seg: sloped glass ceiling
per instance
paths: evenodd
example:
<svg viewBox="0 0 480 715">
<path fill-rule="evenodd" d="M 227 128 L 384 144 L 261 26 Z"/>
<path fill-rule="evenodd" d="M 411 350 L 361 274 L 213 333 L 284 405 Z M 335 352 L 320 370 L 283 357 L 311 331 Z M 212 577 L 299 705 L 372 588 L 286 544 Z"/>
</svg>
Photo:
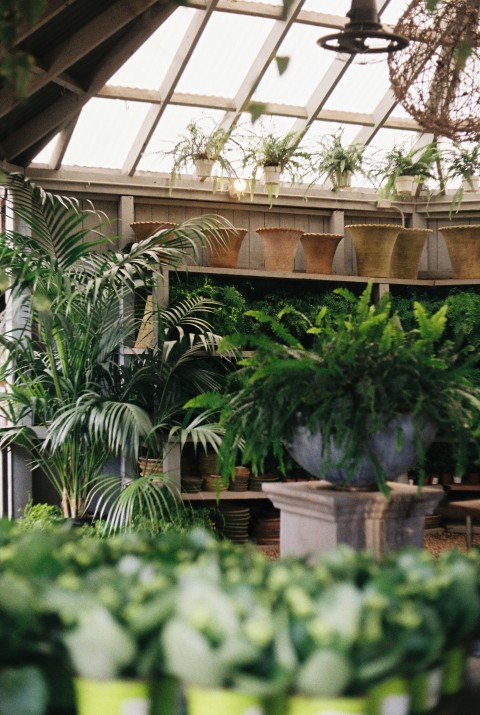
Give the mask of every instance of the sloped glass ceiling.
<svg viewBox="0 0 480 715">
<path fill-rule="evenodd" d="M 412 121 L 412 130 L 375 127 L 375 109 L 389 91 L 386 55 L 352 58 L 322 49 L 317 43 L 318 38 L 342 28 L 352 0 L 304 0 L 293 22 L 285 23 L 278 19 L 282 0 L 239 0 L 234 3 L 225 3 L 211 13 L 200 33 L 198 29 L 206 10 L 183 6 L 177 8 L 164 23 L 108 82 L 105 89 L 84 106 L 63 155 L 62 166 L 103 168 L 133 175 L 139 172 L 170 172 L 172 162 L 166 152 L 177 142 L 191 120 L 204 118 L 213 123 L 239 124 L 252 127 L 251 116 L 243 110 L 249 101 L 266 104 L 267 114 L 259 121 L 275 133 L 305 130 L 308 144 L 341 128 L 345 142 L 366 141 L 372 151 L 399 143 L 412 145 L 420 138 Z M 378 0 L 382 22 L 392 26 L 410 3 L 406 0 Z M 35 163 L 50 166 L 56 153 L 55 137 L 36 158 Z M 390 118 L 408 119 L 402 108 L 393 106 Z M 288 58 L 287 70 L 280 74 L 275 57 Z"/>
</svg>

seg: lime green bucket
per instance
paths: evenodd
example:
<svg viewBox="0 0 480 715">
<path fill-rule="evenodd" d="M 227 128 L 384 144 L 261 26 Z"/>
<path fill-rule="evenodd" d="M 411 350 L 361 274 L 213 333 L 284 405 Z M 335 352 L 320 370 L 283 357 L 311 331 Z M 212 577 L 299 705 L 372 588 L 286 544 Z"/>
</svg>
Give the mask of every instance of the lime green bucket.
<svg viewBox="0 0 480 715">
<path fill-rule="evenodd" d="M 288 715 L 323 715 L 321 714 L 330 715 L 367 715 L 367 698 L 359 697 L 345 697 L 319 698 L 303 696 L 298 695 L 289 697 L 289 706 L 287 711 Z"/>
<path fill-rule="evenodd" d="M 193 686 L 187 686 L 185 691 L 188 715 L 269 715 L 261 697 L 227 689 L 212 689 Z"/>
<path fill-rule="evenodd" d="M 391 677 L 377 684 L 370 689 L 368 695 L 368 715 L 408 715 L 410 707 L 410 696 L 408 684 L 405 679 L 398 677 Z"/>
<path fill-rule="evenodd" d="M 443 670 L 441 688 L 442 695 L 453 695 L 459 692 L 463 686 L 466 674 L 467 660 L 467 649 L 464 645 L 449 649 L 445 654 L 443 661 Z"/>
<path fill-rule="evenodd" d="M 76 678 L 74 682 L 78 715 L 149 715 L 150 707 L 149 686 L 147 682 L 134 680 L 118 680 L 106 681 Z"/>
</svg>

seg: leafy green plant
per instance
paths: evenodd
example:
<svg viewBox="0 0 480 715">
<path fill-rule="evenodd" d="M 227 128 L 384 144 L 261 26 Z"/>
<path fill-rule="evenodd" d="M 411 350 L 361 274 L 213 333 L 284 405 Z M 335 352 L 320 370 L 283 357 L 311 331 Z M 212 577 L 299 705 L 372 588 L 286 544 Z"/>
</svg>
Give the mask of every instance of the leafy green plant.
<svg viewBox="0 0 480 715">
<path fill-rule="evenodd" d="M 418 181 L 420 185 L 424 183 L 426 179 L 435 178 L 435 170 L 436 162 L 440 160 L 440 151 L 437 142 L 434 141 L 427 145 L 417 148 L 394 147 L 386 153 L 384 160 L 374 174 L 380 177 L 383 185 L 382 193 L 385 197 L 396 196 L 396 182 L 399 176 L 408 176 L 415 177 Z"/>
<path fill-rule="evenodd" d="M 308 331 L 313 337 L 313 346 L 307 350 L 281 325 L 260 314 L 256 317 L 275 331 L 275 337 L 259 336 L 231 336 L 226 344 L 238 347 L 247 340 L 255 346 L 254 354 L 244 359 L 229 388 L 223 395 L 213 394 L 203 400 L 203 404 L 220 410 L 219 422 L 225 433 L 220 450 L 225 478 L 232 476 L 235 464 L 246 463 L 261 472 L 266 455 L 272 450 L 281 465 L 285 448 L 300 424 L 313 433 L 321 432 L 327 465 L 346 467 L 350 479 L 368 447 L 369 438 L 393 419 L 407 413 L 415 417 L 417 458 L 424 459 L 424 452 L 417 434 L 423 419 L 431 420 L 439 431 L 450 434 L 459 453 L 479 426 L 479 406 L 478 392 L 469 379 L 470 363 L 478 363 L 474 355 L 468 361 L 459 347 L 443 339 L 446 323 L 447 305 L 429 316 L 421 304 L 414 303 L 415 330 L 403 329 L 387 297 L 377 306 L 370 305 L 371 289 L 370 284 L 351 311 L 328 323 L 325 309 L 320 311 L 315 325 Z M 386 492 L 385 476 L 378 462 L 374 462 L 378 486 Z M 335 457 L 334 449 L 342 447 L 343 456 Z"/>
<path fill-rule="evenodd" d="M 173 164 L 170 175 L 170 189 L 181 176 L 181 171 L 191 172 L 198 160 L 207 160 L 218 165 L 221 169 L 222 175 L 235 176 L 236 172 L 228 156 L 231 146 L 235 144 L 232 134 L 232 130 L 227 130 L 218 125 L 210 118 L 204 118 L 200 121 L 192 120 L 187 126 L 179 141 L 169 150 L 164 152 L 164 156 L 172 156 Z"/>
<path fill-rule="evenodd" d="M 325 176 L 331 180 L 333 191 L 337 191 L 345 185 L 345 179 L 347 175 L 363 171 L 363 161 L 365 146 L 361 144 L 352 144 L 344 146 L 342 140 L 342 132 L 341 130 L 320 139 L 318 151 L 312 152 L 311 162 L 313 171 L 318 178 Z"/>
<path fill-rule="evenodd" d="M 85 511 L 87 499 L 112 455 L 121 455 L 129 462 L 135 463 L 141 443 L 146 439 L 153 441 L 170 426 L 178 429 L 179 401 L 184 397 L 171 373 L 188 371 L 182 367 L 201 354 L 201 363 L 217 342 L 211 333 L 203 338 L 194 334 L 209 329 L 196 313 L 204 313 L 207 307 L 194 302 L 160 312 L 162 339 L 158 351 L 141 358 L 141 364 L 119 365 L 119 352 L 138 328 L 134 316 L 120 311 L 121 302 L 140 285 L 148 284 L 164 265 L 177 266 L 211 236 L 220 222 L 209 218 L 188 222 L 135 244 L 125 253 L 110 250 L 110 240 L 103 235 L 100 218 L 92 209 L 83 209 L 76 200 L 47 193 L 17 175 L 10 175 L 9 187 L 14 197 L 14 219 L 23 221 L 31 232 L 7 231 L 0 236 L 0 265 L 3 271 L 3 289 L 10 288 L 11 296 L 25 320 L 24 324 L 6 332 L 0 337 L 5 359 L 0 369 L 0 379 L 9 384 L 9 390 L 0 395 L 0 413 L 10 424 L 0 430 L 0 446 L 16 444 L 27 449 L 32 467 L 43 471 L 60 497 L 64 516 L 81 516 Z M 173 392 L 158 397 L 159 410 L 153 414 L 139 398 L 140 384 L 155 386 L 164 378 Z M 188 375 L 189 390 L 201 380 L 193 369 Z M 208 388 L 215 384 L 212 375 L 204 366 Z M 92 230 L 85 227 L 94 217 L 98 221 Z"/>
<path fill-rule="evenodd" d="M 455 211 L 459 211 L 463 198 L 464 188 L 465 184 L 473 191 L 476 187 L 473 179 L 478 177 L 480 170 L 480 143 L 476 143 L 469 145 L 454 142 L 451 147 L 444 152 L 446 163 L 446 180 L 460 178 L 462 182 L 453 195 L 451 204 L 450 215 Z"/>
</svg>

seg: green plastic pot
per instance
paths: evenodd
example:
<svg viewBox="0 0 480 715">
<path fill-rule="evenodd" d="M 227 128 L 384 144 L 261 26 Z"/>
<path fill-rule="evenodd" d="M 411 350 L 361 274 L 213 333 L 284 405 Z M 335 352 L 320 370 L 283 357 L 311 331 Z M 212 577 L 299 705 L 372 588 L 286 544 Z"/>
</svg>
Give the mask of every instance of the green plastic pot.
<svg viewBox="0 0 480 715">
<path fill-rule="evenodd" d="M 185 692 L 188 715 L 268 715 L 263 698 L 229 689 L 217 689 L 203 688 L 195 686 L 185 686 Z"/>
<path fill-rule="evenodd" d="M 450 649 L 445 653 L 442 663 L 443 669 L 441 687 L 441 693 L 444 695 L 453 695 L 459 692 L 463 686 L 465 678 L 467 663 L 467 650 L 466 646 L 461 645 Z"/>
<path fill-rule="evenodd" d="M 408 684 L 405 679 L 398 677 L 391 677 L 377 684 L 370 689 L 368 695 L 368 715 L 408 715 L 410 707 L 410 696 Z"/>
<path fill-rule="evenodd" d="M 150 692 L 149 685 L 146 681 L 134 680 L 119 680 L 105 681 L 82 678 L 76 678 L 74 682 L 77 708 L 77 715 L 116 715 L 150 715 Z"/>
<path fill-rule="evenodd" d="M 320 698 L 296 695 L 290 697 L 287 711 L 288 715 L 367 715 L 367 697 L 344 697 Z"/>
<path fill-rule="evenodd" d="M 441 696 L 442 668 L 439 667 L 413 677 L 409 682 L 409 688 L 411 699 L 411 713 L 418 714 L 429 712 L 434 709 L 439 702 Z"/>
</svg>

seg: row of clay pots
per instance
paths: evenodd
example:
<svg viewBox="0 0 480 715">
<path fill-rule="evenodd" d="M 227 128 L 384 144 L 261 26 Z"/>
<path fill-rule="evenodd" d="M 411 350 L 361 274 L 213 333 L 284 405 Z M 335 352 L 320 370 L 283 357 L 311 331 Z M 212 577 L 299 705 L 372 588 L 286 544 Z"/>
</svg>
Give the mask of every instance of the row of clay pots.
<svg viewBox="0 0 480 715">
<path fill-rule="evenodd" d="M 355 250 L 357 261 L 357 271 L 359 275 L 374 277 L 416 279 L 421 257 L 427 236 L 432 233 L 432 229 L 417 229 L 385 224 L 359 224 L 346 227 L 350 233 Z M 457 279 L 465 279 L 480 278 L 480 225 L 469 225 L 440 227 L 439 230 L 445 241 L 452 267 L 453 277 Z"/>
<path fill-rule="evenodd" d="M 405 228 L 397 224 L 353 224 L 346 227 L 351 236 L 356 255 L 358 275 L 372 277 L 416 279 L 422 254 L 427 237 L 433 233 L 431 229 Z M 333 259 L 338 245 L 343 236 L 338 234 L 316 233 L 306 233 L 302 229 L 285 227 L 267 227 L 255 229 L 262 242 L 265 270 L 292 272 L 298 241 L 302 244 L 305 257 L 306 273 L 331 274 Z M 480 278 L 480 225 L 440 227 L 440 231 L 444 237 L 451 262 L 454 278 Z M 216 243 L 207 247 L 209 266 L 225 268 L 236 268 L 240 249 L 247 230 L 243 228 L 220 229 L 225 240 L 223 245 Z M 165 222 L 137 222 L 132 225 L 137 239 L 141 240 L 160 228 L 170 228 L 176 224 Z"/>
</svg>

